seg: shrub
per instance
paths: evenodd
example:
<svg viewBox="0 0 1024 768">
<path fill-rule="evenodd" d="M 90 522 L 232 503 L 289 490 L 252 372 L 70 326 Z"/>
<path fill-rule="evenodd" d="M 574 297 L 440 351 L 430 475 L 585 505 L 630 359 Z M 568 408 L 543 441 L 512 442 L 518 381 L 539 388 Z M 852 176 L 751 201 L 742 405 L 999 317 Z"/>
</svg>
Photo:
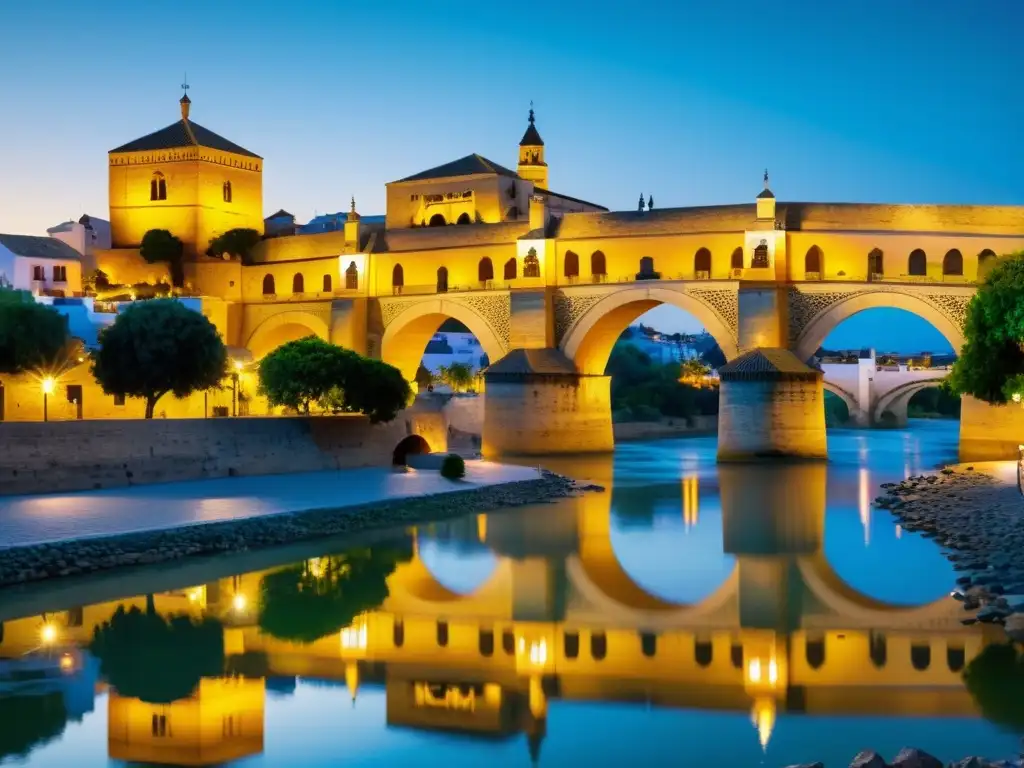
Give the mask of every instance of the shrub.
<svg viewBox="0 0 1024 768">
<path fill-rule="evenodd" d="M 444 459 L 439 473 L 444 477 L 450 480 L 456 480 L 465 477 L 465 463 L 461 456 L 450 454 Z"/>
</svg>

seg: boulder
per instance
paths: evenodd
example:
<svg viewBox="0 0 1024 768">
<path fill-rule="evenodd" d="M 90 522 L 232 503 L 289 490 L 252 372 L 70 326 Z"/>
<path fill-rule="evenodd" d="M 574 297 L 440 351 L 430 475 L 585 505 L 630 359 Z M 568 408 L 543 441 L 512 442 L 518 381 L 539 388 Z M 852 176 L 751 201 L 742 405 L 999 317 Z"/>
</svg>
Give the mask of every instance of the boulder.
<svg viewBox="0 0 1024 768">
<path fill-rule="evenodd" d="M 921 750 L 913 748 L 903 748 L 892 763 L 892 768 L 944 768 L 943 763 L 933 756 Z"/>
<path fill-rule="evenodd" d="M 870 750 L 866 750 L 859 753 L 850 764 L 848 768 L 889 768 L 886 762 L 875 752 Z"/>
<path fill-rule="evenodd" d="M 1024 613 L 1014 613 L 1006 618 L 1004 627 L 1006 632 L 1010 639 L 1016 642 L 1024 642 Z"/>
<path fill-rule="evenodd" d="M 819 762 L 798 764 L 787 766 L 787 768 L 824 768 L 824 764 L 822 762 L 818 761 Z"/>
<path fill-rule="evenodd" d="M 996 764 L 982 758 L 974 756 L 966 758 L 958 762 L 950 764 L 950 768 L 995 768 Z"/>
</svg>

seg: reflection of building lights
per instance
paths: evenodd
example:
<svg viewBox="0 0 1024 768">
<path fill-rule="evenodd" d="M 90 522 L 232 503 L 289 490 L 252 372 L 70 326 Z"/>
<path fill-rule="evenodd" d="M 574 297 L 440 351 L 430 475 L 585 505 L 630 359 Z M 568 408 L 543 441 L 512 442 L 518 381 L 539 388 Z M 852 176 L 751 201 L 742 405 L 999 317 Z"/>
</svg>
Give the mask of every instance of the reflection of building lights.
<svg viewBox="0 0 1024 768">
<path fill-rule="evenodd" d="M 547 659 L 547 649 L 545 640 L 543 638 L 538 642 L 532 643 L 530 649 L 530 663 L 537 665 L 542 665 L 546 663 Z"/>
<path fill-rule="evenodd" d="M 750 683 L 758 684 L 762 682 L 764 677 L 765 669 L 767 666 L 767 682 L 771 685 L 775 685 L 778 681 L 778 665 L 774 658 L 769 659 L 766 665 L 764 665 L 760 659 L 754 658 L 749 662 L 747 670 L 747 676 Z"/>
<path fill-rule="evenodd" d="M 752 722 L 758 732 L 759 740 L 762 749 L 766 750 L 768 744 L 774 727 L 776 710 L 775 703 L 771 698 L 760 698 L 755 700 L 751 715 Z"/>
<path fill-rule="evenodd" d="M 895 528 L 895 535 L 897 539 L 901 539 L 902 529 L 901 525 L 896 523 Z"/>
<path fill-rule="evenodd" d="M 1021 403 L 1022 397 L 1021 393 L 1013 393 L 1012 398 L 1013 402 L 1018 404 Z"/>
<path fill-rule="evenodd" d="M 48 623 L 43 625 L 40 633 L 41 639 L 44 644 L 51 644 L 55 642 L 57 638 L 57 629 L 55 625 Z"/>
<path fill-rule="evenodd" d="M 761 680 L 761 664 L 759 659 L 753 659 L 748 666 L 748 677 L 752 683 L 759 683 Z"/>
<path fill-rule="evenodd" d="M 870 490 L 870 475 L 866 467 L 859 470 L 859 515 L 864 531 L 864 539 L 865 547 L 870 546 L 870 531 L 871 513 Z"/>
<path fill-rule="evenodd" d="M 768 675 L 769 683 L 773 684 L 777 683 L 778 679 L 778 669 L 776 661 L 773 659 L 769 661 L 768 670 Z"/>
<path fill-rule="evenodd" d="M 200 602 L 203 596 L 204 587 L 198 587 L 189 591 L 188 598 L 190 602 Z"/>
<path fill-rule="evenodd" d="M 697 476 L 683 477 L 682 484 L 683 508 L 684 529 L 687 533 L 690 528 L 697 526 L 699 515 L 699 480 Z"/>
<path fill-rule="evenodd" d="M 66 672 L 72 670 L 74 666 L 74 661 L 73 657 L 69 654 L 63 654 L 60 659 L 59 664 L 61 670 Z"/>
<path fill-rule="evenodd" d="M 368 640 L 366 622 L 364 620 L 342 629 L 340 635 L 341 647 L 344 649 L 358 649 L 362 650 L 366 649 Z"/>
<path fill-rule="evenodd" d="M 317 557 L 307 560 L 306 567 L 308 574 L 312 577 L 318 579 L 323 578 L 326 572 L 326 562 L 324 558 Z"/>
<path fill-rule="evenodd" d="M 232 606 L 235 611 L 240 613 L 245 611 L 247 606 L 247 598 L 242 594 L 235 594 L 232 601 Z"/>
</svg>

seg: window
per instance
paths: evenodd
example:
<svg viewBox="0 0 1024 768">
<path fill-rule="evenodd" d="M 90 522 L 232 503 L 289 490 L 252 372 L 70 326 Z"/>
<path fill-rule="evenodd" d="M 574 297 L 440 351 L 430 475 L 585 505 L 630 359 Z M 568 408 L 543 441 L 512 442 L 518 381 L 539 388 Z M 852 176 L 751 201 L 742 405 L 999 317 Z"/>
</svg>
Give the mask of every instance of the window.
<svg viewBox="0 0 1024 768">
<path fill-rule="evenodd" d="M 166 715 L 153 714 L 151 720 L 152 735 L 155 737 L 166 737 L 168 732 L 167 725 L 167 719 Z"/>
<path fill-rule="evenodd" d="M 443 647 L 447 647 L 449 640 L 449 629 L 447 621 L 438 621 L 436 625 L 436 637 L 438 646 Z"/>
<path fill-rule="evenodd" d="M 163 174 L 158 171 L 153 174 L 151 179 L 150 192 L 150 197 L 151 201 L 166 200 L 166 182 Z"/>
<path fill-rule="evenodd" d="M 925 644 L 912 644 L 910 651 L 912 666 L 919 671 L 924 671 L 930 667 L 931 657 L 931 649 L 929 645 Z"/>
<path fill-rule="evenodd" d="M 53 282 L 67 282 L 66 269 L 66 265 L 55 265 L 53 268 Z"/>
<path fill-rule="evenodd" d="M 740 269 L 740 270 L 744 268 L 744 251 L 742 247 L 737 247 L 732 253 L 730 263 L 730 268 L 734 270 Z"/>
<path fill-rule="evenodd" d="M 594 282 L 603 282 L 603 279 L 607 276 L 606 259 L 602 251 L 598 250 L 591 254 L 591 274 L 595 278 Z"/>
<path fill-rule="evenodd" d="M 868 281 L 882 279 L 884 272 L 884 254 L 879 248 L 873 248 L 868 255 Z"/>
<path fill-rule="evenodd" d="M 126 401 L 125 394 L 114 394 L 113 397 L 113 402 L 114 406 L 124 406 Z"/>
<path fill-rule="evenodd" d="M 564 653 L 567 659 L 576 659 L 579 655 L 580 641 L 578 632 L 566 632 L 564 636 Z"/>
<path fill-rule="evenodd" d="M 401 294 L 404 283 L 404 271 L 400 263 L 393 266 L 392 275 L 392 281 L 393 293 L 397 295 Z"/>
<path fill-rule="evenodd" d="M 872 632 L 870 636 L 869 647 L 869 655 L 873 665 L 877 668 L 884 668 L 887 660 L 887 643 L 885 635 Z"/>
<path fill-rule="evenodd" d="M 908 274 L 912 276 L 926 276 L 927 272 L 927 258 L 925 252 L 920 249 L 916 249 L 910 253 L 908 261 Z"/>
<path fill-rule="evenodd" d="M 642 632 L 640 635 L 641 651 L 643 655 L 648 658 L 654 657 L 656 653 L 657 643 L 657 637 L 654 633 L 648 632 Z"/>
<path fill-rule="evenodd" d="M 66 626 L 75 628 L 83 626 L 84 610 L 82 607 L 76 607 L 68 610 L 67 613 Z"/>
<path fill-rule="evenodd" d="M 485 257 L 480 260 L 478 267 L 478 280 L 480 283 L 485 285 L 494 279 L 493 265 L 489 257 Z"/>
<path fill-rule="evenodd" d="M 45 274 L 44 267 L 40 265 L 34 265 L 33 268 L 33 281 L 45 281 Z"/>
<path fill-rule="evenodd" d="M 805 279 L 820 279 L 822 271 L 822 254 L 820 249 L 817 245 L 812 245 L 807 252 L 805 256 Z"/>
<path fill-rule="evenodd" d="M 262 288 L 262 292 L 264 296 L 273 295 L 276 293 L 274 275 L 268 274 L 263 278 Z"/>
<path fill-rule="evenodd" d="M 487 657 L 492 656 L 495 648 L 494 635 L 493 630 L 485 630 L 481 629 L 479 632 L 479 637 L 478 641 L 480 654 Z"/>
<path fill-rule="evenodd" d="M 706 248 L 700 248 L 696 253 L 694 257 L 694 271 L 696 279 L 710 279 L 711 273 L 711 252 Z"/>
<path fill-rule="evenodd" d="M 393 625 L 393 645 L 397 648 L 404 646 L 404 622 L 400 619 L 396 619 Z"/>
<path fill-rule="evenodd" d="M 950 671 L 955 673 L 960 671 L 964 668 L 965 662 L 965 649 L 962 647 L 951 647 L 947 647 L 947 664 Z"/>
<path fill-rule="evenodd" d="M 330 274 L 324 274 L 322 282 L 322 293 L 332 293 L 333 289 L 332 284 L 332 278 Z"/>
<path fill-rule="evenodd" d="M 997 258 L 995 252 L 989 249 L 985 249 L 978 254 L 978 264 L 977 277 L 978 281 L 983 281 L 995 263 Z"/>
<path fill-rule="evenodd" d="M 730 657 L 733 667 L 737 669 L 742 669 L 743 665 L 743 649 L 742 645 L 738 643 L 731 644 L 730 653 Z"/>
<path fill-rule="evenodd" d="M 528 278 L 540 278 L 539 260 L 537 254 L 536 249 L 531 247 L 524 259 L 523 277 Z"/>
<path fill-rule="evenodd" d="M 711 641 L 697 641 L 694 648 L 695 660 L 698 665 L 702 667 L 707 667 L 712 663 L 713 657 L 713 647 Z"/>
<path fill-rule="evenodd" d="M 300 294 L 304 293 L 304 276 L 300 273 L 298 273 L 293 276 L 292 287 L 292 294 Z"/>
<path fill-rule="evenodd" d="M 230 181 L 225 181 L 223 184 L 222 194 L 223 192 L 223 201 L 228 203 L 232 202 L 232 186 Z"/>
<path fill-rule="evenodd" d="M 515 640 L 512 630 L 507 629 L 502 632 L 502 646 L 503 650 L 506 655 L 513 655 L 515 651 Z"/>
<path fill-rule="evenodd" d="M 358 270 L 354 261 L 352 261 L 346 270 L 345 275 L 345 286 L 346 290 L 356 290 L 358 287 Z"/>
<path fill-rule="evenodd" d="M 813 669 L 818 669 L 823 665 L 826 657 L 825 640 L 823 639 L 807 640 L 805 647 L 805 655 L 808 665 Z"/>
<path fill-rule="evenodd" d="M 517 261 L 515 257 L 511 257 L 504 265 L 504 280 L 509 281 L 517 279 Z"/>
<path fill-rule="evenodd" d="M 444 293 L 448 291 L 448 271 L 446 267 L 443 266 L 438 268 L 437 272 L 436 293 Z"/>
<path fill-rule="evenodd" d="M 961 253 L 958 249 L 952 249 L 945 254 L 943 261 L 943 276 L 963 276 L 963 257 Z"/>
<path fill-rule="evenodd" d="M 755 247 L 751 264 L 752 268 L 769 268 L 769 257 L 767 241 L 762 239 L 759 244 Z"/>
<path fill-rule="evenodd" d="M 660 275 L 655 270 L 653 257 L 645 256 L 640 259 L 639 270 L 636 276 L 636 280 L 646 280 L 659 279 Z"/>
<path fill-rule="evenodd" d="M 571 250 L 565 253 L 564 262 L 564 277 L 571 279 L 579 277 L 579 258 L 577 254 Z"/>
<path fill-rule="evenodd" d="M 591 635 L 591 654 L 594 659 L 599 661 L 604 659 L 607 654 L 607 638 L 605 632 L 593 632 Z"/>
</svg>

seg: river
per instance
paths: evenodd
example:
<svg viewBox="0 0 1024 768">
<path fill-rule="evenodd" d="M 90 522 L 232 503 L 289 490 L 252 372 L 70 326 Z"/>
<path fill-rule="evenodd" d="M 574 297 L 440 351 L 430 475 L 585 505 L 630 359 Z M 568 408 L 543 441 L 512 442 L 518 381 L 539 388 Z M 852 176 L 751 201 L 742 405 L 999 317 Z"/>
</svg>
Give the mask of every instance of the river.
<svg viewBox="0 0 1024 768">
<path fill-rule="evenodd" d="M 715 466 L 713 437 L 621 444 L 610 458 L 549 458 L 543 466 L 603 484 L 607 491 L 551 504 L 373 535 L 362 540 L 143 570 L 118 578 L 46 585 L 0 596 L 0 761 L 22 758 L 31 766 L 103 766 L 127 762 L 230 766 L 437 765 L 671 765 L 780 766 L 817 760 L 839 767 L 867 747 L 891 759 L 902 746 L 917 746 L 947 761 L 974 754 L 1003 759 L 1017 754 L 1018 739 L 985 719 L 963 680 L 963 669 L 998 636 L 998 628 L 962 625 L 959 605 L 948 597 L 956 575 L 934 542 L 900 530 L 887 512 L 870 507 L 879 486 L 956 460 L 956 422 L 915 422 L 905 431 L 830 431 L 828 465 Z"/>
</svg>

